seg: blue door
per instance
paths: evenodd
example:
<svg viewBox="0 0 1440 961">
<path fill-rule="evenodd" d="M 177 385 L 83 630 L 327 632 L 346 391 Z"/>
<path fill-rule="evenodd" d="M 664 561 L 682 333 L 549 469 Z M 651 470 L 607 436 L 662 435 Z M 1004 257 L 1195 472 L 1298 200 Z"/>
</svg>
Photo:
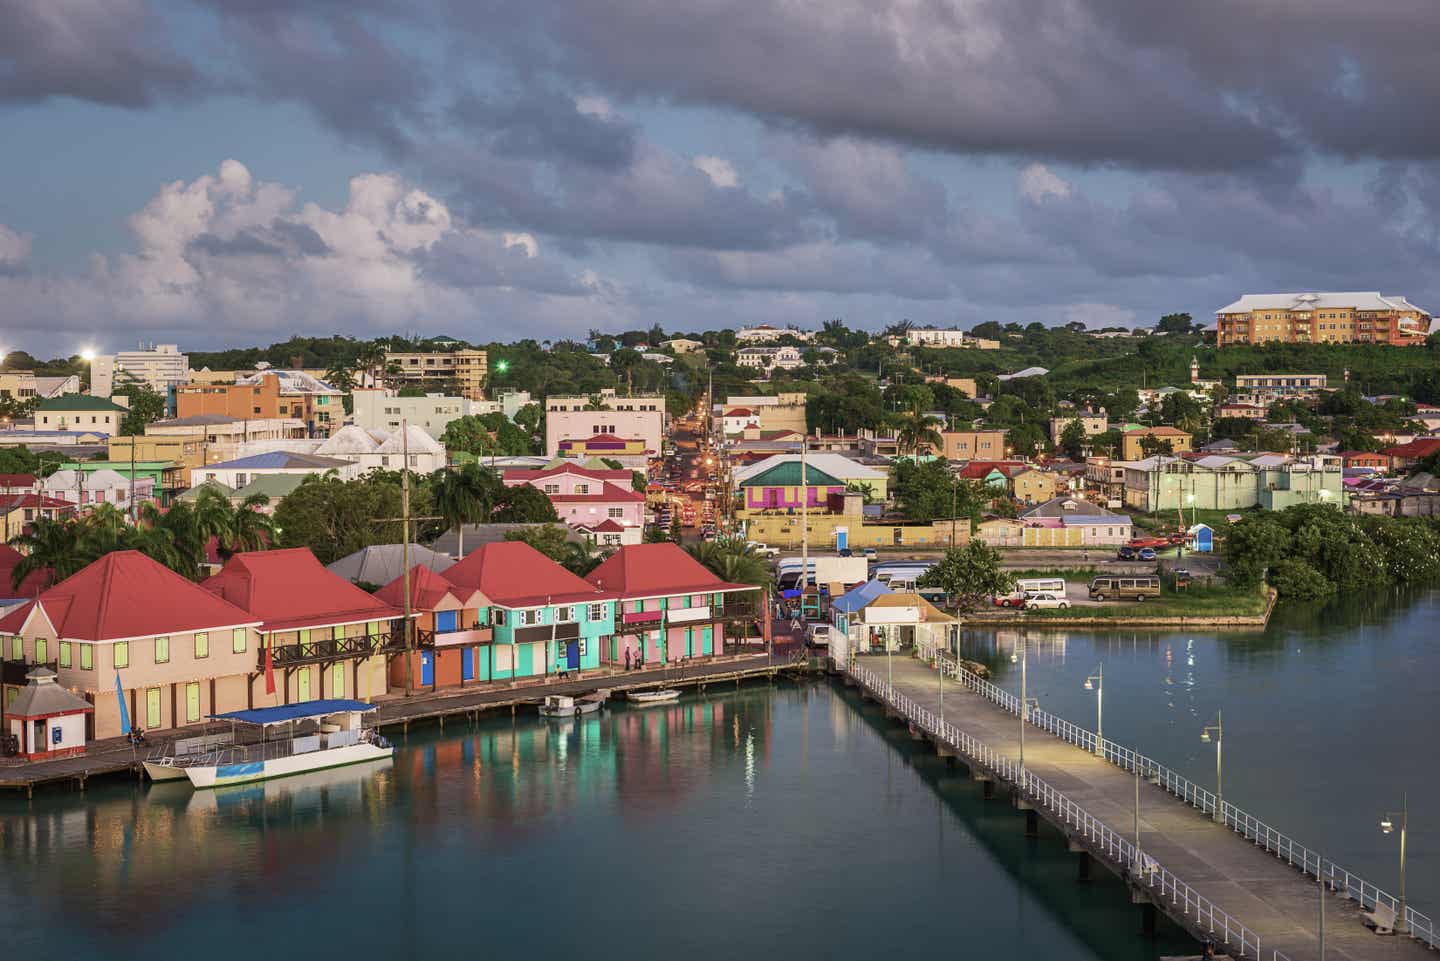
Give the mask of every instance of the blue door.
<svg viewBox="0 0 1440 961">
<path fill-rule="evenodd" d="M 475 670 L 474 649 L 469 647 L 464 647 L 461 649 L 462 669 L 462 680 L 468 681 L 475 679 Z"/>
<path fill-rule="evenodd" d="M 848 531 L 844 530 L 836 530 L 836 547 L 837 551 L 842 551 L 848 548 Z"/>
<path fill-rule="evenodd" d="M 431 686 L 434 682 L 434 662 L 433 664 L 434 653 L 430 651 L 421 652 L 421 686 Z"/>
<path fill-rule="evenodd" d="M 569 641 L 566 646 L 567 670 L 578 670 L 580 666 L 579 644 L 578 639 L 574 641 Z"/>
<path fill-rule="evenodd" d="M 442 633 L 453 632 L 457 630 L 457 611 L 435 611 L 436 627 L 437 633 Z"/>
</svg>

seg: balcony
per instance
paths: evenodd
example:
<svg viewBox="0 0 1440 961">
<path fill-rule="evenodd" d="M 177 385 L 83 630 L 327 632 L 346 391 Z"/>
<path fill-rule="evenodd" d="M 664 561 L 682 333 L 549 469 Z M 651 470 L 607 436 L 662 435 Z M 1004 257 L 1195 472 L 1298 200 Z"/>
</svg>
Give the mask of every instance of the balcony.
<svg viewBox="0 0 1440 961">
<path fill-rule="evenodd" d="M 488 627 L 457 631 L 433 633 L 433 644 L 436 648 L 490 643 L 493 639 L 493 629 Z"/>
<path fill-rule="evenodd" d="M 708 605 L 688 608 L 673 608 L 669 610 L 667 620 L 669 624 L 684 624 L 708 621 L 712 620 L 711 609 Z"/>
<path fill-rule="evenodd" d="M 301 643 L 276 645 L 272 650 L 272 661 L 275 668 L 288 669 L 307 665 L 332 663 L 337 661 L 370 657 L 379 654 L 394 654 L 405 650 L 405 637 L 402 631 L 390 631 L 372 635 L 318 640 Z M 434 632 L 416 630 L 415 647 L 419 649 L 434 647 Z M 257 652 L 257 673 L 265 670 L 264 647 Z"/>
</svg>

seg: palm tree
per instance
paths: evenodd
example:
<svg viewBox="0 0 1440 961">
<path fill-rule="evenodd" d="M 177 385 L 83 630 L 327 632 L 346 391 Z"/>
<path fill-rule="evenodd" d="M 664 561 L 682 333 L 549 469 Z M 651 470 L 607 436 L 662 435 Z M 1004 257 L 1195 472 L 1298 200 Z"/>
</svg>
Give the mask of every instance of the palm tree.
<svg viewBox="0 0 1440 961">
<path fill-rule="evenodd" d="M 35 518 L 27 530 L 12 539 L 9 543 L 25 555 L 16 565 L 12 574 L 12 587 L 17 589 L 23 580 L 35 572 L 50 568 L 56 581 L 63 580 L 82 568 L 86 564 L 78 549 L 79 525 L 74 519 L 58 520 L 42 517 Z"/>
<path fill-rule="evenodd" d="M 224 545 L 233 535 L 232 524 L 232 511 L 229 499 L 215 487 L 203 487 L 194 502 L 192 515 L 196 534 L 202 544 L 207 543 L 211 537 L 216 538 L 218 544 Z"/>
<path fill-rule="evenodd" d="M 222 558 L 226 558 L 232 553 L 267 549 L 276 540 L 273 518 L 262 510 L 269 502 L 270 498 L 261 492 L 249 496 L 240 504 L 235 506 L 230 520 L 228 543 L 222 544 L 219 552 Z"/>
<path fill-rule="evenodd" d="M 588 540 L 567 541 L 563 549 L 564 553 L 559 562 L 564 568 L 572 573 L 582 577 L 588 574 L 600 564 L 604 557 L 596 552 L 594 544 Z"/>
<path fill-rule="evenodd" d="M 850 481 L 847 485 L 847 492 L 861 494 L 863 503 L 867 505 L 872 504 L 875 500 L 874 484 L 867 482 Z"/>
<path fill-rule="evenodd" d="M 483 522 L 490 518 L 498 491 L 499 481 L 493 471 L 487 471 L 472 461 L 456 469 L 442 469 L 431 475 L 435 511 L 446 520 L 447 527 L 454 527 L 458 533 L 457 553 L 464 558 L 463 537 L 464 525 Z"/>
<path fill-rule="evenodd" d="M 325 381 L 338 390 L 349 393 L 356 385 L 355 371 L 350 362 L 343 360 L 337 359 L 328 366 L 325 373 Z"/>
<path fill-rule="evenodd" d="M 898 425 L 897 441 L 901 452 L 907 451 L 918 456 L 922 451 L 943 447 L 943 440 L 937 429 L 941 422 L 938 418 L 924 414 L 917 407 L 900 419 Z"/>
<path fill-rule="evenodd" d="M 767 586 L 770 582 L 769 567 L 765 560 L 754 548 L 738 537 L 729 537 L 703 543 L 687 549 L 691 555 L 714 574 L 726 582 Z"/>
</svg>

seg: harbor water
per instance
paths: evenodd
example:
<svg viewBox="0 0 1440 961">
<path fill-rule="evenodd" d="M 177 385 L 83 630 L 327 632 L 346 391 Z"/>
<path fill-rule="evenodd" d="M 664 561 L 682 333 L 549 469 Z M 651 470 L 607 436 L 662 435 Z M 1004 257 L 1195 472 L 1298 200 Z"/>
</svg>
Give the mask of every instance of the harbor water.
<svg viewBox="0 0 1440 961">
<path fill-rule="evenodd" d="M 87 792 L 42 791 L 31 802 L 0 797 L 0 902 L 7 907 L 9 952 L 15 956 L 246 959 L 267 956 L 424 958 L 545 956 L 923 958 L 942 950 L 986 958 L 1151 959 L 1193 951 L 1194 943 L 1166 923 L 1149 939 L 1121 884 L 1098 869 L 1090 883 L 1077 882 L 1077 859 L 1048 827 L 1032 840 L 1005 799 L 983 800 L 980 788 L 835 683 L 714 688 L 662 707 L 628 707 L 561 722 L 524 716 L 412 730 L 390 761 L 203 793 L 184 786 L 93 782 Z M 1398 850 L 1376 822 L 1410 793 L 1410 899 L 1424 910 L 1438 894 L 1431 740 L 1436 730 L 1440 595 L 1431 593 L 1281 610 L 1270 630 L 1256 635 L 966 632 L 965 652 L 994 666 L 999 684 L 1018 686 L 1012 650 L 1028 649 L 1030 691 L 1048 709 L 1092 727 L 1096 704 L 1083 679 L 1104 661 L 1106 735 L 1140 748 L 1207 786 L 1214 780 L 1214 745 L 1200 742 L 1200 729 L 1223 709 L 1226 797 L 1394 891 Z"/>
</svg>

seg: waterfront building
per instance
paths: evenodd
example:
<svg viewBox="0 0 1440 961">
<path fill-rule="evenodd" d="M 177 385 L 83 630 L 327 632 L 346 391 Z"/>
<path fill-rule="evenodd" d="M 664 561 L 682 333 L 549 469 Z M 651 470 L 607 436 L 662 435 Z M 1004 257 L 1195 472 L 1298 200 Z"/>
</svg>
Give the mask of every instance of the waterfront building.
<svg viewBox="0 0 1440 961">
<path fill-rule="evenodd" d="M 326 570 L 307 548 L 236 553 L 218 573 L 202 582 L 201 587 L 244 611 L 257 625 L 260 641 L 248 651 L 247 708 L 330 698 L 370 697 L 386 691 L 386 657 L 404 650 L 403 632 L 396 629 L 397 610 L 348 581 Z M 267 651 L 276 689 L 274 695 L 266 692 Z"/>
<path fill-rule="evenodd" d="M 1111 511 L 1082 499 L 1061 495 L 1021 513 L 1020 519 L 1027 524 L 1051 520 L 1059 522 L 1058 528 L 1034 527 L 1035 533 L 1022 535 L 1024 546 L 1119 546 L 1130 540 L 1133 533 L 1132 519 L 1127 515 Z M 1062 535 L 1041 534 L 1040 530 L 1062 530 Z"/>
<path fill-rule="evenodd" d="M 661 395 L 618 396 L 613 389 L 606 389 L 593 396 L 550 396 L 545 401 L 546 455 L 553 458 L 559 454 L 562 440 L 586 440 L 602 434 L 642 441 L 647 451 L 661 451 L 666 429 L 665 398 Z"/>
<path fill-rule="evenodd" d="M 490 604 L 481 592 L 453 584 L 430 566 L 418 563 L 409 572 L 410 608 L 417 640 L 424 640 L 408 656 L 411 688 L 458 687 L 470 682 L 491 680 L 489 668 L 494 659 L 491 650 L 493 631 L 489 625 Z M 402 573 L 376 592 L 375 598 L 403 612 L 405 603 L 405 579 Z M 390 661 L 389 678 L 392 690 L 404 690 L 406 683 L 406 655 L 401 654 Z"/>
<path fill-rule="evenodd" d="M 1424 344 L 1432 315 L 1397 295 L 1382 295 L 1377 292 L 1318 293 L 1248 294 L 1217 311 L 1217 346 L 1274 342 L 1293 343 L 1372 343 L 1396 346 L 1415 346 Z"/>
<path fill-rule="evenodd" d="M 942 445 L 939 453 L 948 460 L 964 461 L 975 460 L 1000 460 L 1008 455 L 1007 432 L 1003 430 L 978 430 L 976 431 L 941 431 Z"/>
<path fill-rule="evenodd" d="M 743 613 L 753 616 L 760 606 L 754 603 L 760 587 L 724 582 L 675 543 L 629 545 L 615 552 L 585 578 L 599 591 L 618 595 L 619 612 L 610 638 L 602 640 L 604 660 L 623 667 L 626 663 L 668 663 L 676 660 L 715 656 L 723 653 L 727 607 L 732 618 Z M 745 594 L 751 596 L 748 605 L 738 603 Z"/>
<path fill-rule="evenodd" d="M 601 591 L 522 541 L 500 541 L 482 545 L 441 575 L 455 587 L 488 600 L 492 638 L 487 655 L 476 665 L 477 679 L 502 680 L 544 676 L 561 672 L 599 668 L 602 658 L 602 639 L 614 634 L 614 592 Z"/>
<path fill-rule="evenodd" d="M 1233 511 L 1256 507 L 1278 510 L 1301 503 L 1328 503 L 1344 507 L 1346 496 L 1342 459 L 1332 455 L 1312 455 L 1296 459 L 1277 454 L 1237 456 L 1209 455 L 1192 460 L 1159 455 L 1124 464 L 1125 474 L 1124 500 L 1127 507 L 1144 512 L 1167 512 L 1182 509 Z"/>
<path fill-rule="evenodd" d="M 122 735 L 116 676 L 133 724 L 150 731 L 198 723 L 207 715 L 251 706 L 250 680 L 255 677 L 259 619 L 136 551 L 117 551 L 106 555 L 0 619 L 0 639 L 6 660 L 51 667 L 61 685 L 86 699 L 96 709 L 88 717 L 88 739 Z M 6 702 L 17 695 L 7 685 Z"/>
<path fill-rule="evenodd" d="M 386 352 L 386 369 L 396 373 L 386 375 L 401 382 L 414 383 L 454 381 L 462 397 L 474 401 L 484 401 L 484 392 L 488 379 L 488 355 L 486 351 L 473 349 L 458 349 L 444 352 Z"/>
<path fill-rule="evenodd" d="M 94 710 L 90 703 L 58 685 L 56 672 L 45 666 L 36 666 L 25 674 L 27 684 L 3 710 L 3 729 L 15 738 L 19 756 L 31 761 L 84 755 L 86 749 L 86 715 Z"/>
</svg>

